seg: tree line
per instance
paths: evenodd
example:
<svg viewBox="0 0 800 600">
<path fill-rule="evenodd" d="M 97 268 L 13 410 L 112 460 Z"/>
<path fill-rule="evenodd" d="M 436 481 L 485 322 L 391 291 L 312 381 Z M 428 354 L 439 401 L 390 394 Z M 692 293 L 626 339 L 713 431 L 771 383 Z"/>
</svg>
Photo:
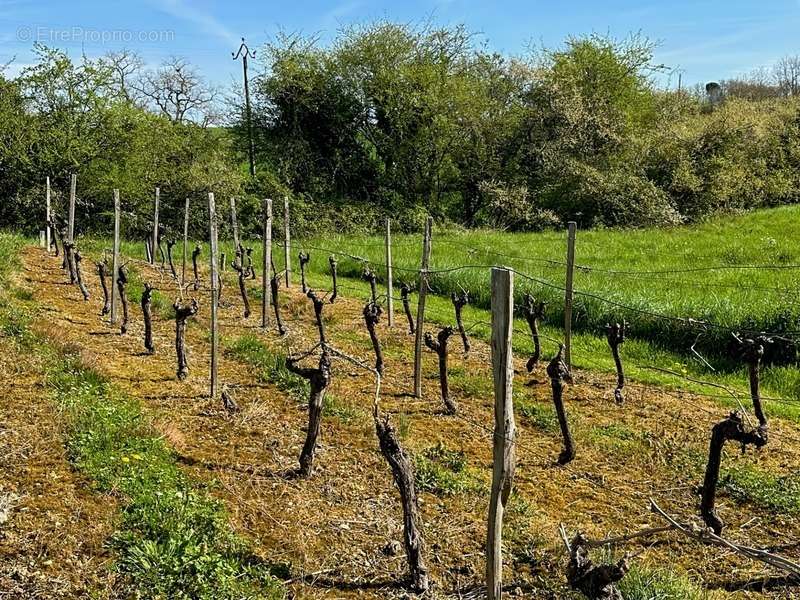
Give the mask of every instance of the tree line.
<svg viewBox="0 0 800 600">
<path fill-rule="evenodd" d="M 258 198 L 292 196 L 293 220 L 301 233 L 330 229 L 372 231 L 386 214 L 392 216 L 398 230 L 418 230 L 428 214 L 447 224 L 521 231 L 560 226 L 570 219 L 584 227 L 668 225 L 699 219 L 715 212 L 743 210 L 798 201 L 800 184 L 800 102 L 797 89 L 800 59 L 786 57 L 771 71 L 720 82 L 719 95 L 711 102 L 703 89 L 679 91 L 659 89 L 656 76 L 666 68 L 653 62 L 654 44 L 637 34 L 620 40 L 598 35 L 569 38 L 558 48 L 536 48 L 519 57 L 492 52 L 464 27 L 412 26 L 381 21 L 343 29 L 328 45 L 301 35 L 280 36 L 261 50 L 251 79 L 257 174 L 251 179 L 247 167 L 247 128 L 239 96 L 213 88 L 186 60 L 172 59 L 151 70 L 129 51 L 75 61 L 59 50 L 36 45 L 36 62 L 12 78 L 0 71 L 0 224 L 38 230 L 46 175 L 52 178 L 56 207 L 61 205 L 71 172 L 79 173 L 78 210 L 86 227 L 109 231 L 112 188 L 119 188 L 125 207 L 126 231 L 147 231 L 154 186 L 161 188 L 165 224 L 176 223 L 185 197 L 201 197 L 208 191 L 237 197 L 243 231 L 259 232 Z M 193 230 L 201 232 L 204 212 L 193 214 Z"/>
</svg>

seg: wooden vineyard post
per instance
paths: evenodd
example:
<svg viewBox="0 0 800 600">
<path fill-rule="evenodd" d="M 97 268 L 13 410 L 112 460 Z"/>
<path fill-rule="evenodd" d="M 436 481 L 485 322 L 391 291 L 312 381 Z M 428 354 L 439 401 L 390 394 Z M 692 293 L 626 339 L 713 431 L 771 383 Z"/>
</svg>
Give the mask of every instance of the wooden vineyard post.
<svg viewBox="0 0 800 600">
<path fill-rule="evenodd" d="M 502 595 L 502 552 L 501 547 L 503 516 L 512 489 L 515 466 L 515 424 L 513 408 L 513 362 L 512 343 L 513 321 L 513 272 L 504 268 L 493 268 L 491 274 L 491 309 L 492 319 L 491 350 L 495 403 L 495 426 L 493 440 L 493 473 L 488 522 L 486 575 L 488 600 L 499 600 Z"/>
<path fill-rule="evenodd" d="M 239 237 L 238 223 L 237 219 L 236 206 L 236 201 L 235 197 L 230 197 L 230 215 L 232 232 L 234 244 L 234 252 L 238 249 L 240 244 Z"/>
<path fill-rule="evenodd" d="M 77 179 L 76 174 L 72 173 L 70 179 L 69 211 L 68 214 L 68 242 L 74 242 L 75 209 L 76 199 L 76 181 Z"/>
<path fill-rule="evenodd" d="M 188 249 L 188 238 L 189 218 L 190 200 L 188 196 L 185 200 L 184 225 L 183 232 L 182 270 L 181 281 L 181 287 L 185 286 L 185 280 Z"/>
<path fill-rule="evenodd" d="M 217 358 L 218 346 L 217 327 L 218 329 L 217 317 L 219 284 L 218 279 L 218 250 L 217 219 L 214 194 L 211 191 L 208 195 L 209 209 L 210 262 L 211 294 L 211 359 L 210 382 L 210 394 L 212 399 L 216 397 L 217 387 L 217 373 L 218 369 Z"/>
<path fill-rule="evenodd" d="M 46 249 L 49 254 L 51 246 L 51 194 L 50 177 L 47 175 L 46 182 L 46 209 L 45 232 L 45 237 Z"/>
<path fill-rule="evenodd" d="M 270 277 L 270 267 L 272 263 L 272 200 L 268 198 L 263 201 L 262 269 L 262 320 L 261 325 L 264 330 L 269 326 L 269 315 L 271 296 L 269 287 Z"/>
<path fill-rule="evenodd" d="M 433 218 L 428 216 L 426 223 L 423 240 L 422 259 L 419 282 L 417 316 L 415 345 L 414 366 L 414 396 L 418 398 L 422 398 L 422 353 L 424 333 L 424 314 L 428 283 L 428 271 L 431 248 L 431 234 Z"/>
<path fill-rule="evenodd" d="M 576 221 L 569 221 L 568 226 L 567 253 L 564 318 L 565 340 L 565 360 L 568 370 L 572 369 L 571 356 L 571 343 L 573 300 L 573 283 L 575 255 Z"/>
<path fill-rule="evenodd" d="M 393 280 L 392 261 L 391 238 L 391 219 L 387 218 L 386 223 L 385 245 L 386 247 L 386 275 L 387 297 L 388 326 L 393 329 L 394 323 L 393 296 Z"/>
<path fill-rule="evenodd" d="M 114 282 L 116 281 L 119 265 L 120 233 L 120 224 L 121 208 L 119 190 L 114 188 L 113 192 L 114 204 L 114 235 L 112 253 L 112 279 L 111 302 L 111 313 L 110 320 L 112 324 L 116 323 L 117 313 L 117 286 Z"/>
<path fill-rule="evenodd" d="M 284 249 L 285 259 L 284 263 L 285 269 L 285 281 L 287 289 L 291 286 L 291 262 L 290 255 L 291 251 L 290 236 L 290 222 L 289 201 L 288 196 L 284 196 Z"/>
<path fill-rule="evenodd" d="M 159 246 L 159 215 L 160 193 L 160 188 L 156 186 L 155 191 L 153 222 L 153 228 L 150 257 L 151 264 L 155 264 L 156 256 Z"/>
</svg>

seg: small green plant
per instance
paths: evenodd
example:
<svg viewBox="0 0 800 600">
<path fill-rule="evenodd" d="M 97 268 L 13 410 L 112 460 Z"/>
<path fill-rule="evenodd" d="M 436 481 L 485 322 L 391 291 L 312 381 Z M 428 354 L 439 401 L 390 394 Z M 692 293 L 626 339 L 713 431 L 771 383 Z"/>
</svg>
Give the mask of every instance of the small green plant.
<svg viewBox="0 0 800 600">
<path fill-rule="evenodd" d="M 477 491 L 480 489 L 480 484 L 475 477 L 467 467 L 465 453 L 448 449 L 440 441 L 434 446 L 426 449 L 414 457 L 415 473 L 415 480 L 418 489 L 440 496 L 446 496 Z"/>
<path fill-rule="evenodd" d="M 687 578 L 674 572 L 661 569 L 652 569 L 640 565 L 634 564 L 619 584 L 619 588 L 626 600 L 711 600 L 721 597 L 713 592 L 708 592 Z"/>
<path fill-rule="evenodd" d="M 225 355 L 252 364 L 257 370 L 257 375 L 260 381 L 273 383 L 282 391 L 289 393 L 297 400 L 303 401 L 308 399 L 310 389 L 307 381 L 287 369 L 286 364 L 286 357 L 280 353 L 273 352 L 255 334 L 246 334 L 229 343 L 225 343 Z"/>
<path fill-rule="evenodd" d="M 549 405 L 534 403 L 529 401 L 523 400 L 518 405 L 519 414 L 526 418 L 536 428 L 547 433 L 555 433 L 559 432 L 559 423 L 553 406 Z"/>
<path fill-rule="evenodd" d="M 608 452 L 625 453 L 629 453 L 641 448 L 642 440 L 639 435 L 627 427 L 617 424 L 610 424 L 592 427 L 588 432 L 587 436 L 590 442 Z"/>
<path fill-rule="evenodd" d="M 734 498 L 740 502 L 748 502 L 771 511 L 791 515 L 800 514 L 800 471 L 778 476 L 765 472 L 757 467 L 750 465 L 741 465 L 728 469 L 721 479 L 721 486 Z"/>
</svg>

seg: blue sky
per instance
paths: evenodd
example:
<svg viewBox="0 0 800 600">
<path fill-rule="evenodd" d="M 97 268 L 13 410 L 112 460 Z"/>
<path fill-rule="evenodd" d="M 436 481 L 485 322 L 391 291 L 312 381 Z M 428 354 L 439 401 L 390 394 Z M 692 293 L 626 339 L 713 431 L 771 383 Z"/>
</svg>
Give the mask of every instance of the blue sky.
<svg viewBox="0 0 800 600">
<path fill-rule="evenodd" d="M 610 2 L 517 0 L 484 1 L 460 0 L 409 0 L 402 2 L 357 0 L 267 1 L 156 0 L 130 1 L 0 0 L 0 65 L 15 57 L 12 73 L 32 61 L 31 46 L 34 39 L 65 49 L 74 57 L 84 52 L 91 57 L 126 47 L 138 51 L 148 64 L 154 65 L 167 56 L 182 56 L 197 64 L 208 79 L 223 86 L 239 80 L 241 67 L 230 59 L 242 35 L 254 49 L 281 30 L 318 34 L 323 41 L 330 40 L 341 25 L 381 18 L 414 23 L 430 18 L 441 24 L 465 24 L 470 30 L 480 33 L 490 48 L 509 54 L 522 53 L 531 43 L 557 46 L 566 36 L 597 32 L 621 36 L 637 31 L 660 43 L 655 59 L 681 71 L 686 85 L 734 76 L 773 63 L 784 54 L 800 54 L 800 0 L 682 0 L 671 2 L 616 0 Z M 161 41 L 147 41 L 150 36 Z"/>
</svg>

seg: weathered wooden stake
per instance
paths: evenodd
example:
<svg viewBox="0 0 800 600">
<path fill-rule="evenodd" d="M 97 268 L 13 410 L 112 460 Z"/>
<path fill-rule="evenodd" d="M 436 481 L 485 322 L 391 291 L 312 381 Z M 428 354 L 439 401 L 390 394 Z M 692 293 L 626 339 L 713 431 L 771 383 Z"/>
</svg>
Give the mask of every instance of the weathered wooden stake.
<svg viewBox="0 0 800 600">
<path fill-rule="evenodd" d="M 160 194 L 160 188 L 156 186 L 155 191 L 153 221 L 152 246 L 150 256 L 151 264 L 155 264 L 156 256 L 156 249 L 160 247 L 159 232 L 159 216 Z"/>
<path fill-rule="evenodd" d="M 272 263 L 272 200 L 268 198 L 263 201 L 263 225 L 262 248 L 262 328 L 266 329 L 269 324 L 269 314 L 271 295 L 268 288 L 270 277 L 270 266 Z"/>
<path fill-rule="evenodd" d="M 387 318 L 389 328 L 394 328 L 393 281 L 392 257 L 391 230 L 391 219 L 387 218 L 386 223 L 385 245 L 386 247 L 386 275 L 387 297 Z"/>
<path fill-rule="evenodd" d="M 284 196 L 284 244 L 285 266 L 285 282 L 287 289 L 291 287 L 291 260 L 290 255 L 291 251 L 290 234 L 290 219 L 289 200 L 288 196 Z"/>
<path fill-rule="evenodd" d="M 502 595 L 502 528 L 505 509 L 512 489 L 515 469 L 515 444 L 516 429 L 513 407 L 513 359 L 512 344 L 513 322 L 513 271 L 501 268 L 493 268 L 491 276 L 491 299 L 492 325 L 491 348 L 495 403 L 495 420 L 493 450 L 493 474 L 489 510 L 487 545 L 486 575 L 488 600 L 499 600 Z"/>
<path fill-rule="evenodd" d="M 181 287 L 185 286 L 185 281 L 187 261 L 188 251 L 188 238 L 189 220 L 190 200 L 188 196 L 185 200 L 184 222 L 183 235 L 182 264 L 181 279 Z"/>
<path fill-rule="evenodd" d="M 238 249 L 240 245 L 238 224 L 236 208 L 236 200 L 234 197 L 230 197 L 230 215 L 232 231 L 234 246 L 235 249 Z"/>
<path fill-rule="evenodd" d="M 117 322 L 117 287 L 114 283 L 119 271 L 120 233 L 120 229 L 121 207 L 119 189 L 113 189 L 114 209 L 114 238 L 112 252 L 112 265 L 111 278 L 112 282 L 111 291 L 111 312 L 110 321 L 112 324 Z"/>
<path fill-rule="evenodd" d="M 568 370 L 571 370 L 572 365 L 571 360 L 571 343 L 572 323 L 573 301 L 573 285 L 575 254 L 576 222 L 570 221 L 568 225 L 567 254 L 565 297 L 564 323 L 565 335 L 565 362 Z"/>
<path fill-rule="evenodd" d="M 46 248 L 48 252 L 50 252 L 51 244 L 51 193 L 50 178 L 48 175 L 46 178 L 46 218 L 45 222 Z"/>
<path fill-rule="evenodd" d="M 73 173 L 70 177 L 69 213 L 68 214 L 68 241 L 73 242 L 74 240 L 75 215 L 76 195 L 77 176 Z"/>
<path fill-rule="evenodd" d="M 212 191 L 208 193 L 209 217 L 210 255 L 211 301 L 211 358 L 210 381 L 210 394 L 212 399 L 216 398 L 217 390 L 217 381 L 218 365 L 217 361 L 218 343 L 218 325 L 217 320 L 219 279 L 218 278 L 218 252 L 217 219 L 214 195 Z"/>
<path fill-rule="evenodd" d="M 431 234 L 433 218 L 429 216 L 426 221 L 425 230 L 423 238 L 422 260 L 419 278 L 418 303 L 417 309 L 416 330 L 414 365 L 414 396 L 418 398 L 422 398 L 422 364 L 425 302 L 428 289 L 428 271 L 431 249 Z"/>
</svg>

